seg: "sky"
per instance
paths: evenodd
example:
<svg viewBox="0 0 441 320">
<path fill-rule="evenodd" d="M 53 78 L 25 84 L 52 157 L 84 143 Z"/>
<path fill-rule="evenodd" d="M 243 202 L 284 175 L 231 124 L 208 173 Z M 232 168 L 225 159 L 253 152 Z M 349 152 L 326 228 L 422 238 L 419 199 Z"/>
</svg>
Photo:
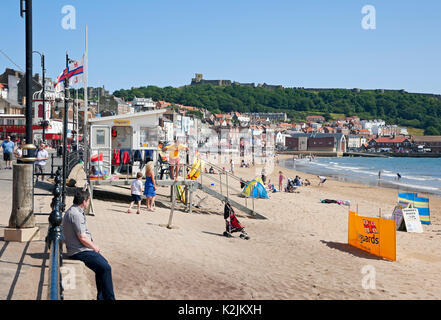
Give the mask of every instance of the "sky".
<svg viewBox="0 0 441 320">
<path fill-rule="evenodd" d="M 89 86 L 102 86 L 111 91 L 149 85 L 176 87 L 189 84 L 195 73 L 202 73 L 205 79 L 219 79 L 280 85 L 287 87 L 321 88 L 404 89 L 409 92 L 441 93 L 441 1 L 435 0 L 410 1 L 406 0 L 225 0 L 221 1 L 209 0 L 33 0 L 33 49 L 45 53 L 47 74 L 54 79 L 64 69 L 66 50 L 72 59 L 80 59 L 85 49 L 85 26 L 88 26 L 88 46 Z M 25 66 L 25 20 L 19 16 L 19 0 L 0 0 L 0 49 L 24 70 Z M 375 29 L 364 29 L 361 22 L 368 15 L 361 12 L 366 4 L 375 7 Z M 68 4 L 75 8 L 75 29 L 64 29 L 62 22 L 66 22 L 68 13 L 61 10 Z M 18 68 L 0 52 L 0 74 L 7 68 Z M 40 56 L 33 54 L 34 73 L 41 73 Z"/>
</svg>

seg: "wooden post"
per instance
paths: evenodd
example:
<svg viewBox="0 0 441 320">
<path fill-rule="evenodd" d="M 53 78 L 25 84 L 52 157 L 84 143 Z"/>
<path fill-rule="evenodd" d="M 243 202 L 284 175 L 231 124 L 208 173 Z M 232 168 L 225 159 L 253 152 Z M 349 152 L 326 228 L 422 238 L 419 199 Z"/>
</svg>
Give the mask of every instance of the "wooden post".
<svg viewBox="0 0 441 320">
<path fill-rule="evenodd" d="M 88 210 L 88 213 L 86 214 L 90 215 L 95 216 L 95 213 L 93 203 L 93 187 L 89 184 L 88 183 L 88 187 L 90 195 L 90 202 Z"/>
<path fill-rule="evenodd" d="M 189 213 L 192 214 L 193 198 L 192 199 L 193 195 L 193 183 L 192 183 L 189 188 Z"/>
<path fill-rule="evenodd" d="M 168 229 L 172 229 L 172 221 L 174 209 L 175 208 L 176 198 L 175 194 L 176 182 L 172 184 L 171 189 L 171 194 L 172 202 L 169 219 L 167 227 Z"/>
<path fill-rule="evenodd" d="M 188 210 L 189 210 L 189 189 L 188 185 L 185 185 L 184 189 L 185 191 L 185 204 Z"/>
</svg>

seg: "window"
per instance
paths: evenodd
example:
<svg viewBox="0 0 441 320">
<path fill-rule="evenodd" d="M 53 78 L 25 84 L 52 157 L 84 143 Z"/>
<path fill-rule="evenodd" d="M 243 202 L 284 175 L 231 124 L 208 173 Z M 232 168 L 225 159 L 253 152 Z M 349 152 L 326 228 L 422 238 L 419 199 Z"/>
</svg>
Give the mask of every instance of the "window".
<svg viewBox="0 0 441 320">
<path fill-rule="evenodd" d="M 7 125 L 14 125 L 14 119 L 7 119 Z"/>
<path fill-rule="evenodd" d="M 0 119 L 0 125 L 3 125 L 4 123 L 4 119 Z"/>
<path fill-rule="evenodd" d="M 96 141 L 97 145 L 105 145 L 105 130 L 101 129 L 103 130 L 97 130 L 96 133 Z"/>
<path fill-rule="evenodd" d="M 24 120 L 20 119 L 17 120 L 17 125 L 23 125 L 24 124 Z"/>
<path fill-rule="evenodd" d="M 140 130 L 140 147 L 147 146 L 151 147 L 152 146 L 156 146 L 158 141 L 158 127 L 141 127 Z"/>
</svg>

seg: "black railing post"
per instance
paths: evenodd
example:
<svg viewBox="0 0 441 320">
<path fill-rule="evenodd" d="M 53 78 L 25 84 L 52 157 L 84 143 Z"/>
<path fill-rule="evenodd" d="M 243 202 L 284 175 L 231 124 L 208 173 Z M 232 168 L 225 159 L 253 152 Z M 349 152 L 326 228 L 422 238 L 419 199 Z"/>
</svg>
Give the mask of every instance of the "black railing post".
<svg viewBox="0 0 441 320">
<path fill-rule="evenodd" d="M 54 164 L 54 155 L 55 154 L 51 153 L 51 179 L 55 178 L 54 177 L 54 170 L 53 172 Z"/>
<path fill-rule="evenodd" d="M 46 239 L 47 246 L 50 250 L 49 282 L 49 300 L 56 300 L 63 299 L 60 268 L 62 261 L 62 245 L 61 243 L 63 239 L 61 222 L 62 224 L 62 213 L 64 210 L 64 206 L 62 202 L 62 189 L 61 185 L 62 181 L 62 174 L 61 167 L 58 168 L 55 179 L 55 186 L 53 190 L 53 194 L 54 196 L 51 205 L 52 211 L 49 217 L 49 221 L 50 225 Z"/>
</svg>

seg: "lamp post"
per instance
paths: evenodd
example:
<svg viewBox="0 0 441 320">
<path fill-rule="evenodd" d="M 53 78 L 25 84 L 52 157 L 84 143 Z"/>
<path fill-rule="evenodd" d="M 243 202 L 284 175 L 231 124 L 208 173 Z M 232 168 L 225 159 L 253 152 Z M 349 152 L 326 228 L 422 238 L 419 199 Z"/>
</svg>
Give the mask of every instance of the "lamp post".
<svg viewBox="0 0 441 320">
<path fill-rule="evenodd" d="M 20 0 L 20 14 L 22 18 L 25 11 L 26 14 L 25 20 L 26 38 L 26 72 L 25 76 L 26 90 L 26 108 L 25 112 L 26 116 L 26 145 L 23 146 L 23 161 L 26 162 L 33 163 L 35 160 L 35 147 L 33 144 L 32 121 L 32 0 Z M 25 2 L 25 9 L 23 9 L 23 2 Z"/>
<path fill-rule="evenodd" d="M 26 0 L 25 10 L 23 8 L 23 0 L 20 0 L 20 14 L 22 18 L 24 13 L 26 13 L 25 25 L 26 33 L 26 107 L 26 145 L 23 146 L 23 155 L 22 160 L 25 164 L 14 164 L 13 169 L 12 208 L 8 226 L 4 232 L 4 241 L 14 241 L 25 242 L 35 240 L 39 238 L 39 228 L 36 226 L 34 213 L 33 190 L 33 163 L 35 160 L 35 145 L 33 145 L 32 136 L 32 0 Z"/>
<path fill-rule="evenodd" d="M 43 120 L 42 125 L 43 137 L 42 139 L 44 143 L 46 140 L 45 135 L 46 121 L 46 117 L 45 98 L 45 71 L 46 73 L 45 66 L 45 55 L 37 51 L 33 51 L 33 53 L 35 53 L 39 54 L 41 58 L 42 76 L 42 94 L 43 114 Z"/>
<path fill-rule="evenodd" d="M 66 198 L 66 181 L 67 177 L 66 173 L 67 167 L 67 138 L 68 116 L 69 90 L 68 88 L 69 84 L 69 80 L 68 76 L 69 70 L 69 64 L 70 60 L 66 51 L 66 64 L 64 84 L 65 91 L 64 96 L 65 94 L 64 101 L 64 107 L 63 130 L 63 174 L 62 197 L 62 207 L 63 205 L 62 211 L 64 211 L 66 204 L 65 200 Z"/>
</svg>

